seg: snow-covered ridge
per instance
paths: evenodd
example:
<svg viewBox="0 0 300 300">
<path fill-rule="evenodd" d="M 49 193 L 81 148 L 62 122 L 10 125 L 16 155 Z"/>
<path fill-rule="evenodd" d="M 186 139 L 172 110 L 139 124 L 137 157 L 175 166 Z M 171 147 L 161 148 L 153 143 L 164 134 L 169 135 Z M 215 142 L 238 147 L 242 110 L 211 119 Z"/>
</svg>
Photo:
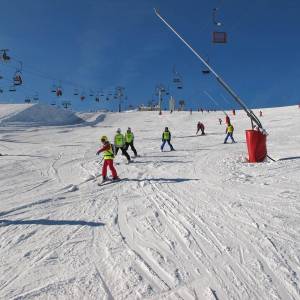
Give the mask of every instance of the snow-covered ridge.
<svg viewBox="0 0 300 300">
<path fill-rule="evenodd" d="M 85 121 L 74 113 L 61 108 L 40 104 L 0 104 L 0 125 L 12 124 L 18 124 L 22 123 L 23 125 L 27 124 L 48 126 L 51 125 L 71 125 L 80 123 Z"/>
</svg>

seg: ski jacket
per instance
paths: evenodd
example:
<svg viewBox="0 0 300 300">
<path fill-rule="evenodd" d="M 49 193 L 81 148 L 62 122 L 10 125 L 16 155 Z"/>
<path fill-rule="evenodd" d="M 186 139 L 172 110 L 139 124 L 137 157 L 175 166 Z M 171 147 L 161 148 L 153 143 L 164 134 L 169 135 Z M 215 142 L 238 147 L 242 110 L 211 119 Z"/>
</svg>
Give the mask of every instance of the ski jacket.
<svg viewBox="0 0 300 300">
<path fill-rule="evenodd" d="M 125 137 L 125 141 L 126 143 L 130 143 L 133 142 L 134 138 L 134 134 L 131 132 L 126 132 Z"/>
<path fill-rule="evenodd" d="M 233 133 L 234 129 L 234 128 L 231 124 L 227 126 L 226 132 L 229 133 Z"/>
<path fill-rule="evenodd" d="M 205 128 L 203 123 L 199 122 L 197 125 L 197 129 L 201 129 L 204 130 L 204 128 Z"/>
<path fill-rule="evenodd" d="M 122 148 L 125 144 L 125 139 L 123 134 L 119 133 L 118 132 L 115 136 L 114 141 L 115 146 L 118 148 Z"/>
<path fill-rule="evenodd" d="M 171 133 L 168 131 L 164 131 L 162 135 L 162 140 L 165 141 L 170 141 L 171 139 Z"/>
<path fill-rule="evenodd" d="M 109 159 L 113 160 L 114 159 L 114 155 L 112 146 L 108 141 L 104 143 L 103 147 L 98 150 L 98 153 L 103 153 L 103 156 L 104 160 L 108 160 Z"/>
</svg>

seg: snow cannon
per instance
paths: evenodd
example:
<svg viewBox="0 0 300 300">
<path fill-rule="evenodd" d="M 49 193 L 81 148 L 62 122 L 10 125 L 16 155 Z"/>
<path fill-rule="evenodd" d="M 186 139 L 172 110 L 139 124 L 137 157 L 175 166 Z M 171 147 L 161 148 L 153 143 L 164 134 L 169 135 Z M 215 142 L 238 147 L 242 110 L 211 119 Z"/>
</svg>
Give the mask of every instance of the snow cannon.
<svg viewBox="0 0 300 300">
<path fill-rule="evenodd" d="M 267 152 L 266 141 L 267 134 L 264 132 L 259 131 L 259 130 L 252 129 L 250 130 L 246 130 L 246 139 L 248 151 L 249 159 L 248 157 L 248 162 L 252 163 L 263 162 L 267 156 Z"/>
</svg>

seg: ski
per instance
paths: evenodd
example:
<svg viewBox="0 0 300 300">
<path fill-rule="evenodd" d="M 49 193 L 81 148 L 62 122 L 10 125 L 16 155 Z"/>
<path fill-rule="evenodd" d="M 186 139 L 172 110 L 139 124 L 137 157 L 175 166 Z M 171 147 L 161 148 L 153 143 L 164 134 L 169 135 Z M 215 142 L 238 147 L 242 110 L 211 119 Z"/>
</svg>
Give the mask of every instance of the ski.
<svg viewBox="0 0 300 300">
<path fill-rule="evenodd" d="M 125 178 L 121 179 L 116 179 L 118 180 L 109 179 L 105 180 L 107 181 L 102 182 L 98 182 L 97 185 L 100 186 L 104 186 L 112 183 L 116 183 L 124 180 Z"/>
</svg>

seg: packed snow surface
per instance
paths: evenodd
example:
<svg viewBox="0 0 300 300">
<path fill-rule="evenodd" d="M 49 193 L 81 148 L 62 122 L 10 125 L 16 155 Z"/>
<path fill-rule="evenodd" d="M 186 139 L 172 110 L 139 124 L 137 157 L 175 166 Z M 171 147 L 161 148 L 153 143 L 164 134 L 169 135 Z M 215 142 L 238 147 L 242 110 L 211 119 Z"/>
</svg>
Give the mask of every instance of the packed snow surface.
<svg viewBox="0 0 300 300">
<path fill-rule="evenodd" d="M 187 112 L 164 113 L 160 116 L 155 112 L 102 113 L 88 114 L 84 118 L 90 120 L 79 125 L 49 126 L 8 125 L 0 128 L 0 191 L 0 299 L 244 299 L 300 299 L 300 110 L 296 106 L 263 110 L 264 115 L 261 120 L 268 133 L 268 153 L 276 160 L 258 164 L 245 163 L 247 154 L 244 131 L 249 128 L 250 123 L 244 112 L 238 111 L 235 117 L 230 114 L 235 130 L 234 134 L 237 144 L 223 144 L 225 126 L 218 123 L 218 118 L 225 118 L 221 112 L 195 112 L 191 115 Z M 100 136 L 106 134 L 112 140 L 118 126 L 124 131 L 130 125 L 135 135 L 135 145 L 140 155 L 130 164 L 119 154 L 115 160 L 117 170 L 122 181 L 99 187 L 101 158 L 96 156 Z M 161 135 L 165 126 L 169 127 L 175 152 L 160 152 Z M 16 113 L 11 106 L 0 106 L 1 120 Z M 197 121 L 202 121 L 206 127 L 207 136 L 195 136 Z"/>
</svg>

